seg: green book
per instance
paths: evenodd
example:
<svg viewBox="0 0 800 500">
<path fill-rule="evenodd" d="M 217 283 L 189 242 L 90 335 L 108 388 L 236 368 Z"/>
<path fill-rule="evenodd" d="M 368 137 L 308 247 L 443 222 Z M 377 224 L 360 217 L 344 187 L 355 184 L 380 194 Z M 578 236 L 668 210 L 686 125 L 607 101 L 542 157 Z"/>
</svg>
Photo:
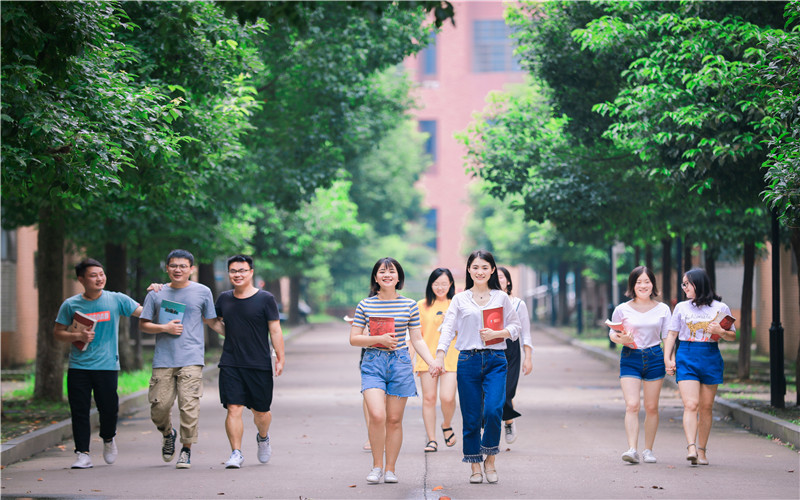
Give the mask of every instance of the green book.
<svg viewBox="0 0 800 500">
<path fill-rule="evenodd" d="M 176 319 L 181 323 L 187 306 L 184 304 L 167 300 L 162 300 L 159 310 L 159 323 L 164 324 Z"/>
</svg>

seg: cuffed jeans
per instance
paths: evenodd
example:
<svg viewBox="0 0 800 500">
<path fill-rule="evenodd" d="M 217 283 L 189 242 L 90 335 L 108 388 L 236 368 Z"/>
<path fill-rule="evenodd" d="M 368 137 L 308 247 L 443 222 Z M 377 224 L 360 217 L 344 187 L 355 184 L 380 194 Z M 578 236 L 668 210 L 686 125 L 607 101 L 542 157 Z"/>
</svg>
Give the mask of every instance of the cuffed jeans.
<svg viewBox="0 0 800 500">
<path fill-rule="evenodd" d="M 163 436 L 169 434 L 173 426 L 171 419 L 172 407 L 177 396 L 180 419 L 180 442 L 184 444 L 196 443 L 198 438 L 198 429 L 200 401 L 203 391 L 202 366 L 198 365 L 170 368 L 154 368 L 150 382 L 148 397 L 151 405 L 151 419 Z"/>
<path fill-rule="evenodd" d="M 462 442 L 463 462 L 476 463 L 483 461 L 483 455 L 498 455 L 502 418 L 502 412 L 505 401 L 505 392 L 507 363 L 504 350 L 479 349 L 460 352 L 458 357 L 457 380 L 462 418 L 463 437 Z M 481 427 L 483 427 L 483 434 L 481 437 Z"/>
<path fill-rule="evenodd" d="M 115 437 L 118 418 L 118 396 L 117 392 L 118 374 L 117 370 L 90 370 L 70 368 L 67 375 L 67 390 L 71 416 L 75 451 L 88 453 L 90 449 L 91 427 L 90 418 L 92 392 L 98 410 L 100 427 L 99 436 L 105 440 L 109 440 Z"/>
</svg>

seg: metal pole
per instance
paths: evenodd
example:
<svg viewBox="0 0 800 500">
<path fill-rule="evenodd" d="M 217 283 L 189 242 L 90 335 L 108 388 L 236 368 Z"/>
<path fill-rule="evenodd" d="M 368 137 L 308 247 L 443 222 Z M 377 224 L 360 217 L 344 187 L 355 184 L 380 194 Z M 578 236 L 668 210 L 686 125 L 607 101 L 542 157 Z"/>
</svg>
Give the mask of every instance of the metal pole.
<svg viewBox="0 0 800 500">
<path fill-rule="evenodd" d="M 616 263 L 613 245 L 609 247 L 609 261 L 610 265 L 609 270 L 608 304 L 608 309 L 607 316 L 609 320 L 612 318 L 613 312 L 615 306 L 613 296 L 614 298 L 614 291 L 616 276 Z M 616 344 L 609 339 L 609 349 L 616 350 Z"/>
<path fill-rule="evenodd" d="M 781 325 L 780 314 L 780 229 L 776 212 L 772 210 L 772 239 L 771 250 L 772 272 L 772 310 L 773 320 L 769 331 L 770 359 L 770 371 L 771 405 L 777 408 L 785 408 L 786 383 L 784 369 L 784 331 Z"/>
<path fill-rule="evenodd" d="M 583 326 L 582 303 L 582 293 L 581 286 L 582 278 L 581 280 L 582 269 L 582 265 L 577 265 L 574 273 L 576 302 L 577 324 L 577 334 L 580 335 L 583 333 Z"/>
</svg>

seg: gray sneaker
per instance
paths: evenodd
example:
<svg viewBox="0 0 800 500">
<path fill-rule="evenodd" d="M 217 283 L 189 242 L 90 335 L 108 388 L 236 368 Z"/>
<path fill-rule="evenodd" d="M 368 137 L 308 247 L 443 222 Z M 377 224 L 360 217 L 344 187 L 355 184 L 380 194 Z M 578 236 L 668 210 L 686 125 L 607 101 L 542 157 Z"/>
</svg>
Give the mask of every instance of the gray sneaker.
<svg viewBox="0 0 800 500">
<path fill-rule="evenodd" d="M 257 443 L 258 449 L 257 454 L 258 460 L 262 463 L 266 463 L 270 460 L 272 451 L 270 443 L 269 432 L 266 438 L 262 439 L 259 433 L 257 431 Z"/>
<path fill-rule="evenodd" d="M 181 469 L 190 469 L 191 467 L 190 457 L 191 455 L 190 449 L 183 447 L 180 452 L 179 457 L 176 463 L 176 468 Z"/>
<path fill-rule="evenodd" d="M 658 461 L 657 460 L 653 453 L 650 449 L 645 449 L 642 454 L 643 461 L 646 463 L 655 463 Z"/>
<path fill-rule="evenodd" d="M 374 467 L 367 476 L 366 479 L 367 483 L 376 484 L 374 483 L 379 483 L 383 475 L 382 468 L 378 467 Z"/>
<path fill-rule="evenodd" d="M 632 448 L 622 454 L 622 460 L 629 463 L 633 464 L 637 464 L 641 461 L 638 453 L 636 449 Z"/>
<path fill-rule="evenodd" d="M 240 450 L 236 449 L 238 450 L 233 450 L 227 462 L 225 462 L 225 467 L 228 469 L 236 469 L 240 468 L 244 460 L 244 458 Z"/>
<path fill-rule="evenodd" d="M 174 456 L 175 450 L 175 443 L 177 434 L 175 429 L 173 428 L 170 434 L 163 437 L 162 446 L 162 459 L 166 462 L 170 462 Z"/>
<path fill-rule="evenodd" d="M 71 469 L 83 469 L 92 468 L 93 466 L 89 453 L 80 452 L 76 452 L 77 456 L 76 461 L 72 464 Z"/>
<path fill-rule="evenodd" d="M 111 441 L 104 441 L 103 457 L 105 462 L 108 464 L 113 464 L 117 457 L 118 453 L 118 449 L 115 442 L 115 438 L 112 438 Z"/>
<path fill-rule="evenodd" d="M 515 422 L 512 420 L 511 424 L 504 424 L 505 432 L 505 441 L 509 444 L 513 443 L 517 438 Z"/>
</svg>

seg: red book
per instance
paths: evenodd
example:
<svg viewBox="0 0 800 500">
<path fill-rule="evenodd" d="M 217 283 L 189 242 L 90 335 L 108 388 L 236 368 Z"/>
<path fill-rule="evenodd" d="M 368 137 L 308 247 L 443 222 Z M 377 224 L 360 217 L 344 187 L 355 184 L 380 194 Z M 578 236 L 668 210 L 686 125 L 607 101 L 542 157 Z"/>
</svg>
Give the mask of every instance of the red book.
<svg viewBox="0 0 800 500">
<path fill-rule="evenodd" d="M 379 336 L 388 333 L 395 335 L 395 323 L 393 317 L 380 317 L 370 316 L 369 321 L 369 330 L 370 336 Z M 380 343 L 373 346 L 374 347 L 379 347 L 389 349 L 390 347 L 384 344 Z"/>
<path fill-rule="evenodd" d="M 71 332 L 80 332 L 94 330 L 97 322 L 96 320 L 80 312 L 75 311 L 73 317 L 72 322 L 68 330 Z M 86 350 L 88 346 L 88 343 L 76 340 L 71 343 L 82 352 Z"/>
<path fill-rule="evenodd" d="M 502 330 L 504 328 L 503 317 L 503 306 L 491 308 L 482 310 L 482 328 L 489 328 L 496 331 Z M 496 338 L 485 342 L 485 345 L 494 345 L 502 342 L 506 339 L 500 338 Z"/>
<path fill-rule="evenodd" d="M 615 322 L 611 322 L 613 321 L 606 319 L 605 323 L 609 328 L 616 331 L 620 333 L 624 333 L 624 326 L 623 321 Z M 624 345 L 632 349 L 638 349 L 638 345 L 634 342 L 629 343 L 625 343 Z"/>
<path fill-rule="evenodd" d="M 721 311 L 719 311 L 716 316 L 711 322 L 718 322 L 723 330 L 729 331 L 736 319 L 734 317 L 725 314 Z M 711 340 L 715 341 L 719 340 L 722 336 L 715 334 L 711 335 Z"/>
</svg>

